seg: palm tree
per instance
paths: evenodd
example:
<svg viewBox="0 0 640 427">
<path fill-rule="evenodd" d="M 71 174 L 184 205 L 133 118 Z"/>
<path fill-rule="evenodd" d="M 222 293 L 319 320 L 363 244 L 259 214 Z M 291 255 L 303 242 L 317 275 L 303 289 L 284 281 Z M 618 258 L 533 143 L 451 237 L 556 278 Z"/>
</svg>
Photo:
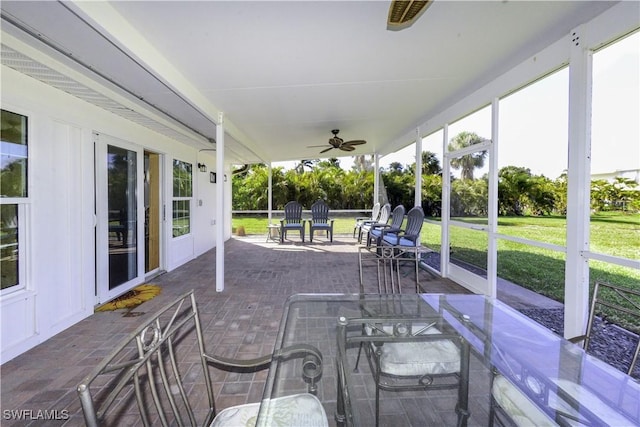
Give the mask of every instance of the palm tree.
<svg viewBox="0 0 640 427">
<path fill-rule="evenodd" d="M 364 171 L 373 171 L 374 157 L 372 154 L 368 160 L 366 155 L 358 155 L 354 157 L 354 163 L 352 167 L 355 171 L 359 172 Z"/>
<path fill-rule="evenodd" d="M 317 160 L 314 160 L 302 159 L 299 164 L 298 163 L 295 167 L 295 171 L 299 174 L 303 174 L 304 172 L 304 168 L 306 167 L 312 170 L 317 162 Z"/>
<path fill-rule="evenodd" d="M 436 154 L 430 151 L 424 151 L 421 153 L 422 159 L 422 175 L 438 175 L 442 173 L 439 160 L 436 155 Z"/>
<path fill-rule="evenodd" d="M 465 155 L 451 160 L 451 166 L 455 169 L 462 169 L 461 178 L 464 179 L 474 180 L 473 174 L 474 168 L 482 168 L 488 151 L 484 150 L 474 153 Z M 448 147 L 448 151 L 456 151 L 482 142 L 486 139 L 481 137 L 476 134 L 476 133 L 463 131 L 450 140 Z"/>
</svg>

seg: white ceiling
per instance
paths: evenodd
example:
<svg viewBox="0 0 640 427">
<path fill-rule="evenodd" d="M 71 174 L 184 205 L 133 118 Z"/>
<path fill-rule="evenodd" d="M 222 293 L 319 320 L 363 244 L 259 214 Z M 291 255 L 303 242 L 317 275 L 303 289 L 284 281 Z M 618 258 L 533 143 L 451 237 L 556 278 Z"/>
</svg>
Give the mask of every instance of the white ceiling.
<svg viewBox="0 0 640 427">
<path fill-rule="evenodd" d="M 68 62 L 61 53 L 73 53 L 74 67 L 121 92 L 146 108 L 152 104 L 200 135 L 193 138 L 201 149 L 207 138 L 214 138 L 218 112 L 224 112 L 230 155 L 237 162 L 275 161 L 317 158 L 322 148 L 307 146 L 325 144 L 336 127 L 345 140 L 364 139 L 368 142 L 349 154 L 333 149 L 323 156 L 389 152 L 399 138 L 425 120 L 565 35 L 572 29 L 615 4 L 609 1 L 435 1 L 413 26 L 400 31 L 387 31 L 386 23 L 389 1 L 129 1 L 70 3 L 2 1 L 3 31 L 43 50 L 58 49 L 52 55 Z M 35 40 L 28 32 L 46 42 L 48 47 Z"/>
</svg>

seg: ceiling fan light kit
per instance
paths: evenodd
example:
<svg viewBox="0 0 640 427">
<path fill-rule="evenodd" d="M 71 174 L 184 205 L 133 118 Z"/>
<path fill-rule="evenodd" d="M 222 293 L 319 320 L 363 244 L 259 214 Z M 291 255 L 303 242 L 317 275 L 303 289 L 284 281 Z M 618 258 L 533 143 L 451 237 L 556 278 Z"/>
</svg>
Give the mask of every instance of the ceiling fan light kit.
<svg viewBox="0 0 640 427">
<path fill-rule="evenodd" d="M 391 30 L 400 30 L 411 26 L 420 15 L 432 4 L 433 0 L 419 1 L 415 0 L 401 1 L 393 0 L 390 6 L 387 23 L 387 28 Z"/>
</svg>

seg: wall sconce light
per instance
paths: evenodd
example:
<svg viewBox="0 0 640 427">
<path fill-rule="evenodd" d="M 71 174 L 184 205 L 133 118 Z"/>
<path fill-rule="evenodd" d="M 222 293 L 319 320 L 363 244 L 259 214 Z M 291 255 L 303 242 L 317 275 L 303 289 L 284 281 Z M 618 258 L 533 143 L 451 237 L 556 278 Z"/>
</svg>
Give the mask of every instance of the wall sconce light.
<svg viewBox="0 0 640 427">
<path fill-rule="evenodd" d="M 225 173 L 224 178 L 225 183 L 227 180 L 227 176 Z"/>
<path fill-rule="evenodd" d="M 216 178 L 216 173 L 214 172 L 210 172 L 210 183 L 216 183 L 217 177 Z"/>
<path fill-rule="evenodd" d="M 197 165 L 201 173 L 202 172 L 206 172 L 207 170 L 206 164 L 202 163 L 198 163 Z"/>
</svg>

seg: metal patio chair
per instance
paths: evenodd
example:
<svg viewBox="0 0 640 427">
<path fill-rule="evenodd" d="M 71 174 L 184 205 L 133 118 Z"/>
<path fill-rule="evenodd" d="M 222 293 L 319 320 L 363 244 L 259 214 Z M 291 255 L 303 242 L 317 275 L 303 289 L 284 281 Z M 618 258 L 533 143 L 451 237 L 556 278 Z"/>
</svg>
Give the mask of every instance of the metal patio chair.
<svg viewBox="0 0 640 427">
<path fill-rule="evenodd" d="M 518 372 L 509 378 L 495 369 L 492 377 L 490 407 L 490 426 L 497 422 L 501 425 L 519 425 L 523 423 L 536 425 L 588 425 L 586 420 L 579 421 L 579 416 L 575 410 L 552 393 L 555 386 L 561 386 L 565 393 L 571 397 L 580 400 L 580 404 L 590 408 L 598 408 L 598 416 L 609 425 L 627 425 L 630 421 L 622 415 L 606 409 L 603 400 L 621 400 L 629 390 L 619 390 L 619 396 L 598 395 L 598 390 L 590 390 L 580 384 L 564 379 L 556 379 L 551 386 L 539 386 L 531 390 L 531 380 L 523 381 L 518 385 L 514 378 L 526 378 L 526 375 L 520 375 L 519 370 L 512 368 Z M 621 313 L 631 319 L 630 323 L 640 327 L 640 291 L 600 282 L 595 282 L 585 334 L 569 339 L 574 344 L 580 344 L 589 353 L 591 349 L 590 342 L 596 334 L 607 333 L 607 328 L 619 328 L 614 324 L 610 323 L 609 318 L 618 320 Z M 629 333 L 630 344 L 627 348 L 626 364 L 621 360 L 616 361 L 619 370 L 631 376 L 635 376 L 635 380 L 629 378 L 628 387 L 635 389 L 636 394 L 640 393 L 640 369 L 638 363 L 640 348 L 640 337 L 637 330 Z M 551 420 L 550 416 L 532 402 L 535 398 L 542 399 L 556 411 L 556 420 Z M 640 420 L 640 409 L 636 406 L 636 411 L 625 415 L 631 419 Z"/>
<path fill-rule="evenodd" d="M 333 226 L 334 220 L 329 217 L 329 206 L 322 200 L 317 200 L 311 207 L 312 217 L 309 223 L 309 231 L 310 233 L 309 238 L 310 242 L 313 242 L 313 235 L 316 230 L 325 230 L 332 243 L 333 239 Z"/>
<path fill-rule="evenodd" d="M 284 217 L 280 221 L 281 225 L 280 230 L 280 242 L 283 243 L 288 231 L 293 230 L 299 231 L 301 240 L 304 243 L 305 225 L 305 221 L 302 217 L 302 206 L 296 201 L 289 201 L 284 208 Z"/>
<path fill-rule="evenodd" d="M 362 336 L 355 365 L 354 372 L 358 372 L 358 367 L 363 350 L 375 382 L 375 420 L 378 427 L 380 414 L 380 391 L 400 392 L 457 389 L 461 388 L 460 373 L 463 363 L 468 364 L 468 346 L 463 350 L 463 341 L 458 333 L 444 321 L 439 313 L 424 313 L 418 301 L 415 307 L 402 305 L 398 300 L 381 298 L 380 306 L 373 310 L 369 307 L 363 310 L 361 322 Z M 393 294 L 400 291 L 391 287 L 386 293 Z M 460 417 L 466 415 L 459 412 Z"/>
<path fill-rule="evenodd" d="M 628 348 L 628 362 L 625 366 L 623 360 L 615 367 L 640 381 L 640 369 L 638 365 L 640 354 L 640 291 L 633 289 L 596 281 L 594 288 L 589 311 L 588 321 L 585 334 L 568 339 L 575 344 L 582 343 L 582 347 L 591 354 L 591 342 L 594 336 L 607 333 L 607 329 L 611 327 L 618 327 L 609 319 L 616 320 L 624 316 L 628 318 L 628 322 L 634 330 L 629 336 L 635 335 L 631 340 L 634 344 Z M 597 353 L 592 355 L 598 357 Z"/>
<path fill-rule="evenodd" d="M 218 412 L 215 404 L 211 367 L 239 373 L 250 373 L 269 368 L 273 359 L 304 358 L 305 362 L 300 374 L 312 393 L 316 390 L 315 381 L 320 377 L 322 369 L 322 356 L 316 348 L 308 345 L 300 345 L 254 359 L 240 360 L 207 354 L 194 294 L 191 290 L 155 313 L 126 338 L 82 380 L 77 389 L 87 426 L 124 425 L 166 426 L 175 425 L 230 427 L 255 425 L 261 403 L 254 403 L 230 407 Z M 299 393 L 289 396 L 281 397 L 270 402 L 287 425 L 295 425 L 304 420 L 305 425 L 328 426 L 326 414 L 318 398 L 310 393 Z"/>
</svg>

